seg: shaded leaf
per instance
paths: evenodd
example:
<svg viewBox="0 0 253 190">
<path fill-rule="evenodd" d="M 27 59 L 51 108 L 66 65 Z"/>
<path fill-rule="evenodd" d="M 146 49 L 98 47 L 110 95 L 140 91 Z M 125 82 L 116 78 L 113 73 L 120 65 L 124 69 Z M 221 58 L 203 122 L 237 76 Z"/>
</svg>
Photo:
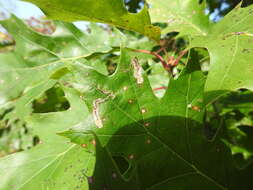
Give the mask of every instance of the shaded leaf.
<svg viewBox="0 0 253 190">
<path fill-rule="evenodd" d="M 169 188 L 174 189 L 203 188 L 212 190 L 215 189 L 246 189 L 253 184 L 250 180 L 252 165 L 244 170 L 238 170 L 234 163 L 234 161 L 230 151 L 221 140 L 223 133 L 222 129 L 217 130 L 215 135 L 211 141 L 206 138 L 203 131 L 202 118 L 203 120 L 203 90 L 205 79 L 197 64 L 198 58 L 196 54 L 192 52 L 190 62 L 179 78 L 170 82 L 169 88 L 164 96 L 161 100 L 157 99 L 154 95 L 145 74 L 136 75 L 136 58 L 125 50 L 122 50 L 121 58 L 121 62 L 118 69 L 114 75 L 109 78 L 84 67 L 75 65 L 74 70 L 77 76 L 76 80 L 81 83 L 85 81 L 89 81 L 89 91 L 85 91 L 86 96 L 85 100 L 93 116 L 62 134 L 78 144 L 88 143 L 90 138 L 89 130 L 94 131 L 101 142 L 102 146 L 106 146 L 112 157 L 117 156 L 124 157 L 130 164 L 129 169 L 122 175 L 127 179 L 134 176 L 138 176 L 138 185 L 135 189 L 165 189 Z M 109 187 L 115 187 L 116 183 L 111 182 Z M 111 166 L 108 166 L 107 170 L 112 171 Z M 138 81 L 137 76 L 144 79 Z M 85 76 L 80 73 L 90 73 Z M 100 180 L 97 185 L 102 185 Z M 99 125 L 96 123 L 99 119 Z M 84 76 L 82 80 L 80 76 Z"/>
</svg>

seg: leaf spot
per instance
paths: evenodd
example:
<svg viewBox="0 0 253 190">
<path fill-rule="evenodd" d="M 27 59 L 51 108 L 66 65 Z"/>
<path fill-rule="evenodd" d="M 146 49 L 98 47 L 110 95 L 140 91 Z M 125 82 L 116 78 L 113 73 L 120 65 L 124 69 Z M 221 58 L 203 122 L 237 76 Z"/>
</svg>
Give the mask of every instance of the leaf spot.
<svg viewBox="0 0 253 190">
<path fill-rule="evenodd" d="M 112 173 L 112 178 L 116 179 L 117 178 L 117 174 L 115 173 L 116 172 Z"/>
<path fill-rule="evenodd" d="M 88 183 L 91 184 L 95 181 L 94 180 L 93 177 L 88 177 Z"/>
<path fill-rule="evenodd" d="M 201 111 L 200 107 L 196 106 L 192 106 L 192 110 L 200 112 Z"/>
<path fill-rule="evenodd" d="M 131 154 L 130 156 L 129 154 L 129 159 L 132 160 L 135 158 L 133 154 Z"/>
<path fill-rule="evenodd" d="M 141 111 L 142 114 L 146 113 L 148 111 L 144 108 L 142 108 Z"/>
<path fill-rule="evenodd" d="M 94 138 L 91 142 L 92 145 L 96 146 L 96 140 Z"/>
<path fill-rule="evenodd" d="M 151 144 L 151 140 L 149 138 L 146 142 L 147 144 Z"/>
<path fill-rule="evenodd" d="M 133 102 L 132 98 L 131 100 L 130 98 L 128 101 L 129 104 L 132 104 Z"/>
<path fill-rule="evenodd" d="M 145 123 L 144 125 L 145 127 L 149 127 L 150 125 L 150 123 Z"/>
</svg>

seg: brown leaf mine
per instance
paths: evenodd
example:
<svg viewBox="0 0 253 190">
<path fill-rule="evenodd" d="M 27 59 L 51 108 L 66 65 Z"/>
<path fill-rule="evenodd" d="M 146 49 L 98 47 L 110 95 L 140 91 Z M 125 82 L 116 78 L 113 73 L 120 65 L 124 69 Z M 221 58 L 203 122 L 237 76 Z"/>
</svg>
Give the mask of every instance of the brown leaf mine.
<svg viewBox="0 0 253 190">
<path fill-rule="evenodd" d="M 115 96 L 114 94 L 108 91 L 99 89 L 98 90 L 102 92 L 102 93 L 107 95 L 107 97 L 103 98 L 99 98 L 93 101 L 93 110 L 92 112 L 95 124 L 98 128 L 102 128 L 103 126 L 103 120 L 105 119 L 101 118 L 99 111 L 100 113 L 100 104 L 101 104 L 108 100 L 109 97 L 114 98 Z"/>
<path fill-rule="evenodd" d="M 142 69 L 138 62 L 138 60 L 139 59 L 136 58 L 132 59 L 132 63 L 134 70 L 134 78 L 136 79 L 137 83 L 137 84 L 141 84 L 145 81 L 144 80 L 142 76 L 142 71 L 141 71 Z"/>
</svg>

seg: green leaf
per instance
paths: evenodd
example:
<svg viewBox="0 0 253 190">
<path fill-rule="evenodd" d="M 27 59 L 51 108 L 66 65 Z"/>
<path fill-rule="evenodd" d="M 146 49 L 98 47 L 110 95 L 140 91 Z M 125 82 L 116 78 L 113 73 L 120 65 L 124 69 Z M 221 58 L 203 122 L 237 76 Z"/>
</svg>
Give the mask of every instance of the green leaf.
<svg viewBox="0 0 253 190">
<path fill-rule="evenodd" d="M 246 8 L 240 8 L 239 6 L 230 13 L 220 22 L 213 26 L 210 33 L 206 39 L 193 39 L 193 46 L 196 40 L 197 41 L 196 45 L 202 44 L 202 46 L 207 48 L 209 52 L 211 60 L 211 64 L 208 77 L 205 88 L 206 94 L 206 102 L 208 103 L 219 97 L 225 93 L 229 91 L 233 91 L 241 88 L 245 88 L 253 90 L 253 67 L 250 61 L 253 59 L 253 51 L 252 47 L 253 43 L 253 26 L 249 24 L 253 15 L 253 5 Z"/>
<path fill-rule="evenodd" d="M 69 128 L 87 117 L 88 112 L 84 103 L 80 98 L 78 93 L 72 89 L 65 88 L 66 97 L 70 101 L 71 109 L 63 112 L 40 114 L 32 114 L 27 120 L 34 134 L 38 135 L 40 139 L 40 144 L 30 150 L 4 157 L 0 159 L 0 173 L 2 177 L 0 185 L 0 190 L 11 189 L 19 189 L 21 190 L 36 189 L 42 190 L 47 189 L 51 190 L 56 189 L 68 190 L 72 188 L 77 188 L 77 187 L 85 189 L 88 185 L 87 176 L 92 174 L 93 167 L 95 159 L 93 153 L 86 151 L 80 146 L 71 144 L 64 138 L 56 135 L 56 133 Z"/>
<path fill-rule="evenodd" d="M 180 35 L 202 35 L 206 36 L 208 32 L 210 24 L 208 16 L 204 15 L 205 4 L 202 2 L 201 6 L 197 0 L 183 0 L 185 1 L 177 0 L 172 1 L 166 0 L 147 0 L 151 5 L 150 13 L 152 22 L 162 22 L 167 24 L 167 27 L 161 32 L 165 33 L 173 31 L 180 32 Z"/>
<path fill-rule="evenodd" d="M 172 2 L 168 0 L 159 1 L 155 0 L 150 0 L 151 6 L 153 10 L 151 10 L 151 18 L 154 18 L 154 22 L 164 22 L 169 24 L 165 31 L 166 32 L 176 31 L 181 33 L 181 35 L 189 35 L 191 43 L 190 47 L 205 47 L 209 51 L 211 62 L 209 73 L 205 87 L 205 100 L 206 104 L 212 102 L 219 97 L 230 91 L 233 91 L 242 88 L 253 89 L 253 84 L 252 65 L 249 60 L 253 60 L 253 51 L 252 47 L 253 41 L 253 26 L 250 24 L 253 13 L 253 7 L 252 5 L 246 8 L 241 8 L 239 5 L 227 15 L 219 22 L 215 24 L 208 24 L 207 16 L 204 16 L 204 5 L 198 5 L 198 1 L 192 0 L 188 0 L 183 2 L 179 1 L 174 1 Z M 171 19 L 173 22 L 169 23 Z"/>
<path fill-rule="evenodd" d="M 14 107 L 13 111 L 3 117 L 14 124 L 16 117 L 24 120 L 32 133 L 40 138 L 40 144 L 30 150 L 11 155 L 0 159 L 1 190 L 12 189 L 20 189 L 25 190 L 36 189 L 40 190 L 97 189 L 107 188 L 112 189 L 185 189 L 230 190 L 247 189 L 252 186 L 252 162 L 242 169 L 237 168 L 232 153 L 245 153 L 248 149 L 241 150 L 244 146 L 233 146 L 237 143 L 249 144 L 248 139 L 235 139 L 239 141 L 226 141 L 226 131 L 220 125 L 211 136 L 210 131 L 202 122 L 205 114 L 204 89 L 206 78 L 200 70 L 198 53 L 191 49 L 186 67 L 181 73 L 178 79 L 170 80 L 167 91 L 161 99 L 156 97 L 149 83 L 147 75 L 143 72 L 138 59 L 145 57 L 122 48 L 120 56 L 120 61 L 115 72 L 109 76 L 102 75 L 105 70 L 92 66 L 97 63 L 104 63 L 103 58 L 95 57 L 101 53 L 111 53 L 113 47 L 120 47 L 120 40 L 115 39 L 121 35 L 116 29 L 117 36 L 111 35 L 94 25 L 91 34 L 82 33 L 72 25 L 56 21 L 57 27 L 56 31 L 52 36 L 41 35 L 33 31 L 16 18 L 1 22 L 10 32 L 15 39 L 17 44 L 15 50 L 1 55 L 0 95 L 1 107 Z M 224 30 L 219 24 L 204 27 L 196 21 L 192 29 L 190 24 L 181 25 L 177 30 L 184 34 L 191 35 L 191 46 L 203 46 L 208 48 L 209 52 L 216 51 L 213 40 L 219 41 L 219 37 L 225 37 L 226 42 L 223 53 L 227 51 L 231 46 L 229 39 L 251 39 L 251 27 L 240 27 L 236 25 L 231 28 L 227 20 L 228 37 L 219 30 Z M 64 96 L 71 107 L 66 110 L 51 109 L 55 104 L 50 104 L 49 110 L 31 106 L 34 100 L 39 101 L 45 92 L 53 89 L 56 85 L 64 91 Z M 207 101 L 211 101 L 225 92 L 235 88 L 231 81 L 231 87 L 225 79 L 232 77 L 234 73 L 229 71 L 226 76 L 223 72 L 224 81 L 218 81 L 223 83 L 226 89 L 213 89 L 206 92 Z M 211 55 L 212 59 L 218 58 L 211 66 L 214 67 L 223 55 L 216 53 Z M 49 102 L 53 102 L 59 97 L 55 94 L 47 97 Z M 207 32 L 206 36 L 200 33 L 195 27 Z M 251 9 L 241 9 L 247 16 Z M 206 80 L 211 80 L 212 68 Z M 248 80 L 249 76 L 246 72 L 244 81 Z M 192 7 L 188 10 L 204 10 Z M 47 113 L 34 113 L 50 111 L 59 111 Z M 153 50 L 149 42 L 147 48 Z M 217 70 L 217 80 L 221 74 Z M 114 14 L 114 10 L 105 14 Z M 110 7 L 115 5 L 108 4 L 105 6 Z M 62 135 L 70 139 L 64 138 L 58 135 Z M 244 17 L 247 22 L 249 17 Z M 72 144 L 68 139 L 77 144 Z M 115 52 L 116 62 L 118 58 Z M 227 147 L 225 143 L 232 148 Z"/>
<path fill-rule="evenodd" d="M 83 84 L 86 80 L 90 90 L 85 91 L 85 100 L 93 116 L 71 129 L 61 134 L 69 138 L 75 143 L 79 144 L 88 143 L 93 131 L 96 134 L 101 144 L 106 147 L 113 160 L 116 157 L 121 157 L 128 161 L 129 165 L 128 169 L 122 173 L 123 177 L 127 180 L 137 175 L 138 184 L 134 189 L 186 189 L 190 188 L 197 189 L 223 190 L 228 189 L 235 190 L 239 188 L 245 189 L 253 184 L 250 180 L 252 164 L 246 169 L 241 171 L 234 165 L 234 161 L 230 151 L 221 140 L 223 133 L 222 129 L 217 130 L 215 135 L 209 140 L 204 136 L 202 123 L 203 115 L 203 91 L 205 78 L 197 65 L 198 61 L 197 53 L 191 52 L 191 59 L 186 68 L 177 80 L 172 80 L 166 93 L 162 99 L 157 99 L 153 93 L 148 81 L 146 75 L 141 72 L 140 67 L 135 56 L 123 49 L 121 55 L 121 61 L 119 67 L 114 75 L 110 77 L 103 76 L 95 71 L 80 65 L 73 65 L 73 72 L 75 73 L 77 82 Z M 102 170 L 96 172 L 93 176 L 100 175 L 98 181 L 94 180 L 95 185 L 103 185 L 100 180 L 103 177 L 98 173 Z M 107 187 L 122 188 L 112 181 Z M 115 168 L 107 164 L 106 170 L 112 171 Z M 118 168 L 122 168 L 121 164 L 116 161 Z M 128 185 L 126 187 L 122 189 L 128 189 Z"/>
<path fill-rule="evenodd" d="M 17 97 L 21 96 L 26 88 L 35 86 L 43 82 L 48 81 L 51 76 L 55 78 L 54 74 L 68 66 L 68 63 L 74 61 L 85 63 L 85 57 L 89 56 L 94 53 L 103 53 L 111 51 L 113 47 L 120 45 L 122 36 L 118 31 L 115 32 L 116 36 L 111 35 L 94 24 L 91 27 L 91 33 L 89 34 L 82 32 L 73 25 L 68 23 L 56 22 L 56 31 L 50 36 L 40 34 L 34 31 L 26 25 L 20 20 L 13 15 L 10 19 L 0 22 L 5 27 L 15 40 L 16 44 L 15 50 L 0 55 L 0 59 L 3 64 L 0 65 L 0 106 L 11 100 L 14 101 Z"/>
<path fill-rule="evenodd" d="M 150 18 L 148 12 L 148 7 L 145 5 L 143 9 L 139 13 L 135 14 L 129 13 L 125 7 L 123 1 L 115 0 L 98 0 L 94 1 L 86 0 L 78 0 L 74 1 L 66 0 L 24 0 L 33 3 L 42 9 L 43 12 L 51 19 L 68 21 L 69 22 L 84 20 L 89 21 L 111 24 L 118 27 L 137 32 L 147 36 L 155 41 L 159 41 L 160 37 L 160 28 L 155 26 L 151 25 Z"/>
<path fill-rule="evenodd" d="M 231 149 L 233 156 L 234 154 L 234 159 L 239 168 L 244 168 L 248 166 L 253 160 L 253 144 L 250 142 L 252 138 L 253 132 L 252 110 L 253 106 L 253 92 L 246 90 L 239 90 L 241 91 L 234 92 L 222 97 L 218 100 L 212 105 L 215 110 L 213 111 L 209 111 L 210 119 L 208 120 L 212 122 L 218 119 L 221 119 L 223 124 L 226 129 L 226 134 L 223 138 L 223 140 Z M 210 109 L 211 106 L 207 108 Z"/>
</svg>

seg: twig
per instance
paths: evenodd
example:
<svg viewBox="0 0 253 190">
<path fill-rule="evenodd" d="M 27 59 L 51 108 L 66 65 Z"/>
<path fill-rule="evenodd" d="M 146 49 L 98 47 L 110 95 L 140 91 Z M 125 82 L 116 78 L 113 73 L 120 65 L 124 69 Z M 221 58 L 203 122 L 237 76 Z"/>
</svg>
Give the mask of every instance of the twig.
<svg viewBox="0 0 253 190">
<path fill-rule="evenodd" d="M 165 70 L 169 71 L 170 73 L 171 69 L 171 66 L 167 64 L 167 63 L 163 58 L 162 56 L 154 52 L 153 52 L 146 50 L 133 50 L 136 52 L 143 53 L 155 56 L 157 58 L 160 60 Z"/>
<path fill-rule="evenodd" d="M 166 89 L 168 88 L 164 86 L 160 86 L 162 87 L 154 88 L 153 91 L 164 90 L 162 89 Z"/>
<path fill-rule="evenodd" d="M 176 58 L 178 59 L 174 59 L 174 56 L 171 56 L 168 60 L 168 64 L 172 67 L 173 67 L 177 66 L 179 62 L 182 58 L 188 51 L 186 50 L 182 51 L 181 51 L 178 57 Z"/>
</svg>

